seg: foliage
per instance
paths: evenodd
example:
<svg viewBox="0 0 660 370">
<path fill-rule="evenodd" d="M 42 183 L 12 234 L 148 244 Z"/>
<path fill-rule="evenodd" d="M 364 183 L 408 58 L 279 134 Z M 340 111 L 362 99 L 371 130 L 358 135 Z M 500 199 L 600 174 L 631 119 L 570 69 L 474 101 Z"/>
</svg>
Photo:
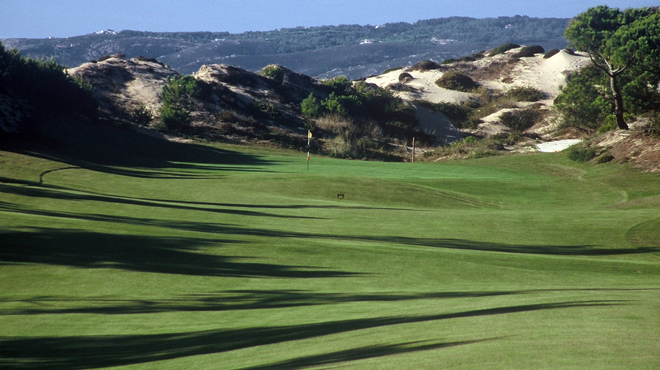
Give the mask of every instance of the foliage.
<svg viewBox="0 0 660 370">
<path fill-rule="evenodd" d="M 339 76 L 325 81 L 324 80 L 324 85 L 330 88 L 331 91 L 339 95 L 347 95 L 351 94 L 352 90 L 352 82 L 345 76 Z"/>
<path fill-rule="evenodd" d="M 493 56 L 505 53 L 507 51 L 520 47 L 520 45 L 512 43 L 506 43 L 504 44 L 499 46 L 495 48 L 490 51 L 489 56 Z"/>
<path fill-rule="evenodd" d="M 649 125 L 649 133 L 654 136 L 660 138 L 660 113 L 656 111 L 651 113 Z"/>
<path fill-rule="evenodd" d="M 381 73 L 382 74 L 386 74 L 395 71 L 403 69 L 405 67 L 390 67 L 392 68 L 388 68 Z"/>
<path fill-rule="evenodd" d="M 509 90 L 505 94 L 505 96 L 510 97 L 518 101 L 525 102 L 535 102 L 543 99 L 547 96 L 545 93 L 537 89 L 530 86 L 524 87 L 515 87 Z"/>
<path fill-rule="evenodd" d="M 574 73 L 568 76 L 566 86 L 562 87 L 560 95 L 555 99 L 554 108 L 561 114 L 564 126 L 585 128 L 592 131 L 597 129 L 603 122 L 612 110 L 611 104 L 605 97 L 603 90 L 603 86 L 607 84 L 605 80 L 605 76 L 598 71 L 596 67 L 592 66 L 588 66 L 577 73 Z"/>
<path fill-rule="evenodd" d="M 460 62 L 473 62 L 484 58 L 486 54 L 485 50 L 480 52 L 472 54 L 459 58 L 451 58 L 443 60 L 441 63 L 443 65 Z"/>
<path fill-rule="evenodd" d="M 597 165 L 598 164 L 602 164 L 612 162 L 610 161 L 614 160 L 614 156 L 613 155 L 609 153 L 606 153 L 602 155 L 596 160 Z"/>
<path fill-rule="evenodd" d="M 574 161 L 579 162 L 588 162 L 596 156 L 596 150 L 583 145 L 574 145 L 568 148 L 568 158 Z"/>
<path fill-rule="evenodd" d="M 534 57 L 536 54 L 545 53 L 545 49 L 542 46 L 538 45 L 531 45 L 533 46 L 528 46 L 524 47 L 518 52 L 512 55 L 513 58 Z"/>
<path fill-rule="evenodd" d="M 502 147 L 496 140 L 492 138 L 480 140 L 473 136 L 469 136 L 465 138 L 454 142 L 449 145 L 441 147 L 433 151 L 424 153 L 424 158 L 427 160 L 435 160 L 439 158 L 460 158 L 469 159 L 490 157 L 500 155 Z"/>
<path fill-rule="evenodd" d="M 540 121 L 544 116 L 543 112 L 537 109 L 533 108 L 528 108 L 520 110 L 512 111 L 503 113 L 500 117 L 500 122 L 512 130 L 516 132 L 522 132 L 530 128 Z"/>
<path fill-rule="evenodd" d="M 35 59 L 22 57 L 18 50 L 7 50 L 0 42 L 0 92 L 8 92 L 20 98 L 26 100 L 42 114 L 81 114 L 91 118 L 96 117 L 97 111 L 97 103 L 93 95 L 93 88 L 91 84 L 85 81 L 79 76 L 71 77 L 66 72 L 66 67 L 59 64 L 52 59 Z"/>
<path fill-rule="evenodd" d="M 409 81 L 413 79 L 413 77 L 410 73 L 404 72 L 400 74 L 398 78 L 398 81 L 404 83 Z"/>
<path fill-rule="evenodd" d="M 651 49 L 660 43 L 660 34 L 655 24 L 651 24 L 658 16 L 658 12 L 652 8 L 628 9 L 621 11 L 603 6 L 590 9 L 577 17 L 565 32 L 574 45 L 590 53 L 595 65 L 584 69 L 579 74 L 570 76 L 565 87 L 557 98 L 555 107 L 562 115 L 564 121 L 567 125 L 583 127 L 594 130 L 600 127 L 600 132 L 608 131 L 614 127 L 627 128 L 627 121 L 634 120 L 635 117 L 660 108 L 660 95 L 658 88 L 660 73 L 654 73 L 653 64 L 660 61 Z"/>
<path fill-rule="evenodd" d="M 409 68 L 412 71 L 422 71 L 436 70 L 441 68 L 441 65 L 433 61 L 429 60 L 425 60 L 418 62 Z"/>
<path fill-rule="evenodd" d="M 317 98 L 311 92 L 308 97 L 304 99 L 301 103 L 301 111 L 302 115 L 308 117 L 312 118 L 316 118 L 320 116 L 322 108 Z"/>
<path fill-rule="evenodd" d="M 551 49 L 544 55 L 544 59 L 548 59 L 559 53 L 561 51 L 558 49 Z"/>
<path fill-rule="evenodd" d="M 264 76 L 267 77 L 281 84 L 283 82 L 284 78 L 284 70 L 281 66 L 277 65 L 269 65 L 265 67 L 259 72 Z"/>
<path fill-rule="evenodd" d="M 181 131 L 188 127 L 192 121 L 190 110 L 194 104 L 194 99 L 199 98 L 203 98 L 208 95 L 209 87 L 205 84 L 191 76 L 177 76 L 173 77 L 169 77 L 166 83 L 163 87 L 161 96 L 163 103 L 160 111 L 161 121 L 168 130 L 175 131 Z"/>
<path fill-rule="evenodd" d="M 653 8 L 627 9 L 623 11 L 603 5 L 589 9 L 576 17 L 566 30 L 565 34 L 568 40 L 578 49 L 588 52 L 595 66 L 610 78 L 610 96 L 617 125 L 621 130 L 629 128 L 624 119 L 625 107 L 623 86 L 626 84 L 625 73 L 638 64 L 647 68 L 659 61 L 660 53 L 653 49 L 660 45 L 660 26 L 648 24 L 649 21 L 658 23 L 658 10 Z"/>
<path fill-rule="evenodd" d="M 449 118 L 454 126 L 460 129 L 469 128 L 473 128 L 476 126 L 476 122 L 473 118 L 475 110 L 475 106 L 471 106 L 469 102 L 459 103 L 451 103 L 447 102 L 435 103 L 431 103 L 424 101 L 419 101 L 415 103 L 424 106 L 434 111 L 441 112 Z"/>
<path fill-rule="evenodd" d="M 465 92 L 472 92 L 479 87 L 478 83 L 477 83 L 468 76 L 460 72 L 456 71 L 450 71 L 445 73 L 435 82 L 438 86 L 443 88 Z"/>
<path fill-rule="evenodd" d="M 182 131 L 189 127 L 192 122 L 192 117 L 189 111 L 182 106 L 164 105 L 160 109 L 161 121 L 162 123 L 168 130 L 177 132 L 178 131 Z"/>
<path fill-rule="evenodd" d="M 142 104 L 136 108 L 132 113 L 132 118 L 135 123 L 141 126 L 147 126 L 151 123 L 153 119 L 153 115 L 152 111 L 148 109 L 145 105 Z"/>
<path fill-rule="evenodd" d="M 613 48 L 617 48 L 623 51 L 616 56 L 627 55 L 633 55 L 636 59 L 636 63 L 640 65 L 643 70 L 650 72 L 656 75 L 660 75 L 660 8 L 643 8 L 636 11 L 638 17 L 634 21 L 623 26 L 612 36 L 611 44 Z"/>
<path fill-rule="evenodd" d="M 316 116 L 335 115 L 365 120 L 373 120 L 378 125 L 385 130 L 387 135 L 392 135 L 398 137 L 412 137 L 412 130 L 418 124 L 413 110 L 401 99 L 393 95 L 390 91 L 377 87 L 371 86 L 362 81 L 353 85 L 343 77 L 326 81 L 326 84 L 334 90 L 328 97 L 321 102 Z M 305 110 L 309 112 L 315 111 L 313 101 L 308 96 Z M 401 125 L 392 125 L 392 122 L 399 122 Z"/>
</svg>

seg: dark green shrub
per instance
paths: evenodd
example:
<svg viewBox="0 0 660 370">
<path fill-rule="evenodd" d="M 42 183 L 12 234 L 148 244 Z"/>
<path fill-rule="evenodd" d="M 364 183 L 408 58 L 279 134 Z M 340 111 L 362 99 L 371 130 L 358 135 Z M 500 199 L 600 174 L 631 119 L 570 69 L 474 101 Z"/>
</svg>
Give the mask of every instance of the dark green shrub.
<svg viewBox="0 0 660 370">
<path fill-rule="evenodd" d="M 513 88 L 506 92 L 505 96 L 512 98 L 518 101 L 525 102 L 535 102 L 543 99 L 547 96 L 545 93 L 535 88 L 527 86 L 529 87 L 517 87 Z"/>
<path fill-rule="evenodd" d="M 563 120 L 563 125 L 567 127 L 573 127 L 584 128 L 588 130 L 593 131 L 597 129 L 612 111 L 612 105 L 606 98 L 604 93 L 597 88 L 597 86 L 606 86 L 609 82 L 604 78 L 604 74 L 599 71 L 596 66 L 590 66 L 583 68 L 579 73 L 574 73 L 568 76 L 566 86 L 562 87 L 560 95 L 554 100 L 554 108 L 560 113 Z"/>
<path fill-rule="evenodd" d="M 322 111 L 322 107 L 318 100 L 314 97 L 313 93 L 309 93 L 311 94 L 301 102 L 301 112 L 304 116 L 312 118 L 316 118 L 320 116 Z"/>
<path fill-rule="evenodd" d="M 574 161 L 581 162 L 585 162 L 589 161 L 595 157 L 596 153 L 595 149 L 586 147 L 581 145 L 574 145 L 568 148 L 568 158 Z"/>
<path fill-rule="evenodd" d="M 433 61 L 429 60 L 425 60 L 417 63 L 413 65 L 413 66 L 409 68 L 412 71 L 424 71 L 440 69 L 441 65 Z"/>
<path fill-rule="evenodd" d="M 443 88 L 465 92 L 472 92 L 480 86 L 473 80 L 468 76 L 462 73 L 455 71 L 450 71 L 445 73 L 436 81 L 436 85 Z"/>
<path fill-rule="evenodd" d="M 542 46 L 538 45 L 533 45 L 531 46 L 523 47 L 520 51 L 512 56 L 512 58 L 516 58 L 533 57 L 537 54 L 541 53 L 545 53 L 545 49 Z"/>
<path fill-rule="evenodd" d="M 420 104 L 434 111 L 440 112 L 447 116 L 455 127 L 460 128 L 473 128 L 473 122 L 471 119 L 475 108 L 470 106 L 466 103 L 461 104 L 444 102 L 438 103 L 419 102 L 418 104 Z"/>
<path fill-rule="evenodd" d="M 551 49 L 551 50 L 547 52 L 544 56 L 544 59 L 548 59 L 559 53 L 561 51 L 558 49 Z"/>
<path fill-rule="evenodd" d="M 607 116 L 604 123 L 599 127 L 598 131 L 599 135 L 607 132 L 617 130 L 616 119 L 614 115 L 610 115 L 608 116 Z"/>
<path fill-rule="evenodd" d="M 262 75 L 275 81 L 281 84 L 283 82 L 284 78 L 284 72 L 283 68 L 278 65 L 269 65 L 265 67 L 260 71 L 261 75 Z"/>
<path fill-rule="evenodd" d="M 78 76 L 71 77 L 66 72 L 66 67 L 50 59 L 43 59 L 23 58 L 18 50 L 7 50 L 0 42 L 0 90 L 7 90 L 18 98 L 26 100 L 40 114 L 80 114 L 92 118 L 97 116 L 97 103 L 93 95 L 93 86 Z"/>
<path fill-rule="evenodd" d="M 518 132 L 522 132 L 530 128 L 535 124 L 540 121 L 544 114 L 537 109 L 531 108 L 526 109 L 508 112 L 503 113 L 500 117 L 500 122 L 512 130 Z"/>
<path fill-rule="evenodd" d="M 147 108 L 143 105 L 142 104 L 132 112 L 132 120 L 137 124 L 143 126 L 147 126 L 151 123 L 153 119 L 153 115 L 152 111 Z"/>
<path fill-rule="evenodd" d="M 506 43 L 495 48 L 490 51 L 489 56 L 493 56 L 504 53 L 505 52 L 520 47 L 520 45 L 511 43 Z"/>
<path fill-rule="evenodd" d="M 256 117 L 266 118 L 267 119 L 276 121 L 281 118 L 281 113 L 276 105 L 271 103 L 263 102 L 257 102 L 253 105 L 256 109 L 255 114 Z"/>
<path fill-rule="evenodd" d="M 195 98 L 204 98 L 208 93 L 208 85 L 201 82 L 190 76 L 176 76 L 174 77 L 169 77 L 163 88 L 161 96 L 163 104 L 160 110 L 161 120 L 163 124 L 168 130 L 175 131 L 181 131 L 192 123 L 192 117 L 189 111 L 193 106 Z"/>
<path fill-rule="evenodd" d="M 614 160 L 614 156 L 609 153 L 608 153 L 601 155 L 596 161 L 597 164 L 602 164 L 610 162 L 613 160 Z"/>
<path fill-rule="evenodd" d="M 348 95 L 352 93 L 352 82 L 345 76 L 339 76 L 332 79 L 324 81 L 324 85 L 329 87 L 332 92 L 338 95 Z"/>
<path fill-rule="evenodd" d="M 192 118 L 190 112 L 184 108 L 180 106 L 169 106 L 163 105 L 160 111 L 161 116 L 161 120 L 164 126 L 170 131 L 178 132 L 184 130 L 191 124 Z"/>
<path fill-rule="evenodd" d="M 654 136 L 656 137 L 660 137 L 660 113 L 656 112 L 652 112 L 650 119 L 649 129 L 649 133 Z"/>
<path fill-rule="evenodd" d="M 394 71 L 403 69 L 405 67 L 391 67 L 393 68 L 389 68 L 382 72 L 382 74 L 386 74 L 390 72 L 393 72 Z"/>
<path fill-rule="evenodd" d="M 404 72 L 400 74 L 398 78 L 399 82 L 404 83 L 414 79 L 413 78 L 413 77 L 410 73 Z"/>
</svg>

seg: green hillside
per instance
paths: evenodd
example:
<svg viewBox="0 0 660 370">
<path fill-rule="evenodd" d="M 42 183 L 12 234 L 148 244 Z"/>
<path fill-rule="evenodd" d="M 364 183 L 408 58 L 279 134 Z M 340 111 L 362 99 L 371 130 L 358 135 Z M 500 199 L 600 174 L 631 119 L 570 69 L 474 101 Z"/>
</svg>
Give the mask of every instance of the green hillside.
<svg viewBox="0 0 660 370">
<path fill-rule="evenodd" d="M 102 368 L 143 369 L 438 369 L 622 369 L 652 369 L 660 367 L 660 245 L 657 230 L 660 201 L 659 175 L 643 174 L 619 164 L 578 164 L 567 159 L 566 153 L 517 155 L 443 163 L 386 163 L 313 158 L 307 173 L 305 154 L 245 147 L 169 143 L 112 127 L 55 120 L 41 130 L 40 140 L 2 145 L 0 159 L 0 367 L 6 369 L 79 369 Z"/>
<path fill-rule="evenodd" d="M 356 79 L 379 73 L 388 68 L 409 65 L 425 59 L 441 60 L 463 56 L 510 42 L 530 45 L 539 44 L 547 49 L 567 47 L 563 33 L 570 19 L 558 18 L 538 18 L 516 15 L 518 16 L 479 19 L 464 17 L 453 17 L 422 20 L 412 23 L 401 22 L 378 25 L 346 25 L 285 28 L 277 30 L 231 34 L 227 32 L 147 32 L 127 30 L 119 31 L 102 31 L 92 34 L 59 38 L 37 39 L 0 39 L 9 48 L 18 48 L 25 56 L 54 58 L 58 63 L 71 67 L 112 54 L 122 53 L 131 58 L 142 56 L 158 59 L 184 74 L 196 72 L 203 64 L 229 64 L 256 71 L 270 64 L 282 64 L 296 72 L 326 78 L 344 75 Z"/>
</svg>

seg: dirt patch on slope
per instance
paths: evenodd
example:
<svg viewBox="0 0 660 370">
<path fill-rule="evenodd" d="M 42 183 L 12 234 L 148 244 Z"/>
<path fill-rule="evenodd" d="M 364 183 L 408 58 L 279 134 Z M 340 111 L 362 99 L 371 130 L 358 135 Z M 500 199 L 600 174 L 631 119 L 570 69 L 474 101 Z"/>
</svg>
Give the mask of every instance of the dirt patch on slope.
<svg viewBox="0 0 660 370">
<path fill-rule="evenodd" d="M 660 172 L 660 138 L 655 137 L 646 132 L 640 131 L 628 131 L 618 130 L 606 133 L 596 138 L 592 141 L 592 145 L 602 150 L 603 155 L 611 155 L 612 159 L 620 163 L 629 163 L 634 167 L 638 168 L 646 172 Z"/>
<path fill-rule="evenodd" d="M 73 76 L 80 75 L 94 86 L 94 93 L 98 100 L 102 110 L 111 115 L 122 118 L 126 114 L 133 111 L 140 106 L 144 106 L 157 116 L 162 103 L 160 95 L 168 77 L 178 75 L 176 71 L 171 69 L 166 65 L 156 61 L 137 58 L 127 60 L 117 57 L 112 57 L 103 61 L 86 63 L 76 68 L 69 69 L 68 73 Z"/>
</svg>

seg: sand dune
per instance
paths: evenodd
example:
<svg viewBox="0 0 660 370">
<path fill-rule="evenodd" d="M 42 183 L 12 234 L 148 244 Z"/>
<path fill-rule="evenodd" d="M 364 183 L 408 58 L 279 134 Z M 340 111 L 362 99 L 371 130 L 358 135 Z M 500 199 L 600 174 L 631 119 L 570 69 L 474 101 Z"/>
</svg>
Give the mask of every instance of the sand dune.
<svg viewBox="0 0 660 370">
<path fill-rule="evenodd" d="M 399 89 L 393 90 L 396 95 L 407 101 L 423 100 L 434 103 L 446 102 L 457 103 L 471 99 L 477 99 L 480 95 L 450 90 L 437 86 L 434 82 L 444 74 L 443 70 L 461 70 L 469 75 L 485 88 L 495 93 L 502 93 L 514 87 L 533 87 L 545 93 L 547 98 L 540 102 L 549 108 L 560 92 L 560 86 L 564 85 L 569 74 L 591 63 L 588 57 L 578 54 L 571 54 L 563 50 L 546 60 L 541 53 L 533 57 L 521 58 L 517 61 L 511 57 L 522 49 L 518 48 L 496 56 L 484 58 L 473 62 L 462 62 L 445 65 L 442 70 L 414 71 L 407 68 L 395 70 L 381 75 L 368 78 L 366 82 L 386 88 L 398 85 Z M 439 141 L 452 141 L 463 136 L 452 126 L 450 121 L 443 115 L 432 114 L 426 111 L 419 111 L 418 116 L 421 128 L 430 133 L 448 133 L 446 137 L 439 137 Z M 491 135 L 507 130 L 499 121 L 499 116 L 509 109 L 497 112 L 483 119 L 483 124 L 472 133 L 483 135 Z M 404 72 L 409 73 L 414 79 L 404 83 L 399 83 L 399 76 Z M 519 103 L 520 107 L 524 107 L 526 103 Z"/>
</svg>

